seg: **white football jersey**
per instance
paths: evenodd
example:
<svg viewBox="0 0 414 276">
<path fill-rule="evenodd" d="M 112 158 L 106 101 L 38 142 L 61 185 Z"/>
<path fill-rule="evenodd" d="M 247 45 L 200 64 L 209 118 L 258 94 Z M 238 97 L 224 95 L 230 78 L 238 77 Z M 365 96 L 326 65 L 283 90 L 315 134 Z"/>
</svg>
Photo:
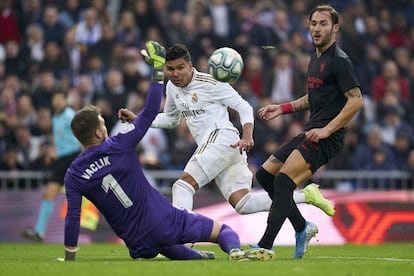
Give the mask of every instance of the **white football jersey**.
<svg viewBox="0 0 414 276">
<path fill-rule="evenodd" d="M 171 128 L 177 126 L 180 118 L 183 117 L 195 141 L 199 145 L 207 138 L 211 131 L 224 128 L 237 130 L 231 122 L 227 108 L 229 107 L 235 110 L 239 113 L 241 124 L 254 123 L 253 110 L 249 103 L 243 99 L 235 89 L 230 84 L 217 81 L 209 74 L 199 72 L 193 68 L 193 76 L 191 81 L 186 88 L 177 87 L 172 82 L 168 81 L 166 87 L 166 100 L 163 113 L 158 114 L 152 124 L 152 127 L 165 128 Z"/>
</svg>

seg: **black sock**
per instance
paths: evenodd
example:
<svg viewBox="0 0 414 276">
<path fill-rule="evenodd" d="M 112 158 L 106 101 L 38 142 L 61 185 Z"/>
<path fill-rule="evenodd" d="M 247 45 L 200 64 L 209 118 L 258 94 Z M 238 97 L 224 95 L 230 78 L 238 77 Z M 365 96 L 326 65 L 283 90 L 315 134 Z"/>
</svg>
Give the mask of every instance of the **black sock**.
<svg viewBox="0 0 414 276">
<path fill-rule="evenodd" d="M 274 188 L 273 188 L 275 176 L 272 174 L 268 172 L 262 167 L 260 167 L 256 172 L 256 178 L 259 183 L 262 187 L 269 195 L 270 198 L 273 198 L 274 190 Z"/>
<path fill-rule="evenodd" d="M 304 229 L 305 225 L 305 221 L 306 222 L 304 218 L 300 212 L 292 197 L 292 202 L 290 214 L 289 213 L 288 218 L 296 232 L 300 232 Z"/>
<path fill-rule="evenodd" d="M 293 192 L 296 188 L 296 184 L 286 175 L 280 172 L 275 178 L 274 183 L 274 188 L 273 201 L 268 217 L 266 230 L 258 244 L 260 247 L 269 249 L 273 247 L 274 241 L 283 224 L 286 219 L 291 213 L 292 206 L 293 202 Z"/>
</svg>

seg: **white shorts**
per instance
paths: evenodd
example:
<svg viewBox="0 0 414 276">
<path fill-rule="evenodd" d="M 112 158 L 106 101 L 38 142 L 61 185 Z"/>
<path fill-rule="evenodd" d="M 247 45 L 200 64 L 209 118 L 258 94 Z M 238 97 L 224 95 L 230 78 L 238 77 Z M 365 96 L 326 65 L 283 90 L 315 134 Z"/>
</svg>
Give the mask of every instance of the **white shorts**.
<svg viewBox="0 0 414 276">
<path fill-rule="evenodd" d="M 197 181 L 199 188 L 201 188 L 214 180 L 222 195 L 228 200 L 231 194 L 241 189 L 246 189 L 251 190 L 252 182 L 252 173 L 248 167 L 247 156 L 244 151 L 241 155 L 238 148 L 233 148 L 229 145 L 237 143 L 240 140 L 239 135 L 236 131 L 228 129 L 217 129 L 210 134 L 205 143 L 199 145 L 195 152 L 186 165 L 184 172 L 188 173 Z"/>
</svg>

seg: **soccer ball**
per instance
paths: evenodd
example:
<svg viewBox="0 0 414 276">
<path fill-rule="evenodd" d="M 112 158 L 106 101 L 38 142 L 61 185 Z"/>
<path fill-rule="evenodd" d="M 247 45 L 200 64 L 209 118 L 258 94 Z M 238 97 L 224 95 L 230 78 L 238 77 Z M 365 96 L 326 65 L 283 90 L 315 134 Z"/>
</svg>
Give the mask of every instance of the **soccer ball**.
<svg viewBox="0 0 414 276">
<path fill-rule="evenodd" d="M 223 47 L 218 49 L 213 52 L 208 61 L 208 70 L 209 74 L 213 76 L 217 80 L 223 82 L 232 82 L 239 78 L 242 73 L 244 65 L 243 60 L 240 54 L 235 50 L 231 48 L 227 47 Z"/>
</svg>

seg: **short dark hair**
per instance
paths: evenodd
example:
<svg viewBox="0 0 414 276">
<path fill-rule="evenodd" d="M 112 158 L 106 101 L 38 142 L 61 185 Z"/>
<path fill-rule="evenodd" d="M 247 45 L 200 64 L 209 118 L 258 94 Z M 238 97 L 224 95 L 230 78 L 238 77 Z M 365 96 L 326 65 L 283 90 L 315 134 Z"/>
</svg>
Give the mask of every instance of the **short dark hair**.
<svg viewBox="0 0 414 276">
<path fill-rule="evenodd" d="M 187 47 L 183 44 L 176 44 L 167 49 L 166 56 L 166 61 L 170 61 L 182 58 L 186 61 L 188 62 L 191 61 L 191 56 L 189 52 Z"/>
<path fill-rule="evenodd" d="M 65 89 L 61 88 L 58 88 L 54 89 L 52 93 L 52 98 L 55 95 L 59 95 L 59 94 L 63 96 L 65 98 L 67 98 L 68 94 L 68 93 Z"/>
<path fill-rule="evenodd" d="M 87 105 L 76 113 L 71 123 L 71 129 L 74 135 L 79 141 L 83 145 L 87 145 L 91 144 L 94 136 L 95 130 L 99 128 L 100 124 L 99 120 L 100 112 L 99 108 L 95 106 L 91 105 Z"/>
<path fill-rule="evenodd" d="M 334 25 L 339 23 L 339 15 L 337 11 L 332 6 L 328 5 L 318 5 L 312 9 L 309 16 L 309 20 L 311 20 L 314 13 L 316 12 L 327 11 L 329 12 L 331 16 L 332 22 Z"/>
</svg>

